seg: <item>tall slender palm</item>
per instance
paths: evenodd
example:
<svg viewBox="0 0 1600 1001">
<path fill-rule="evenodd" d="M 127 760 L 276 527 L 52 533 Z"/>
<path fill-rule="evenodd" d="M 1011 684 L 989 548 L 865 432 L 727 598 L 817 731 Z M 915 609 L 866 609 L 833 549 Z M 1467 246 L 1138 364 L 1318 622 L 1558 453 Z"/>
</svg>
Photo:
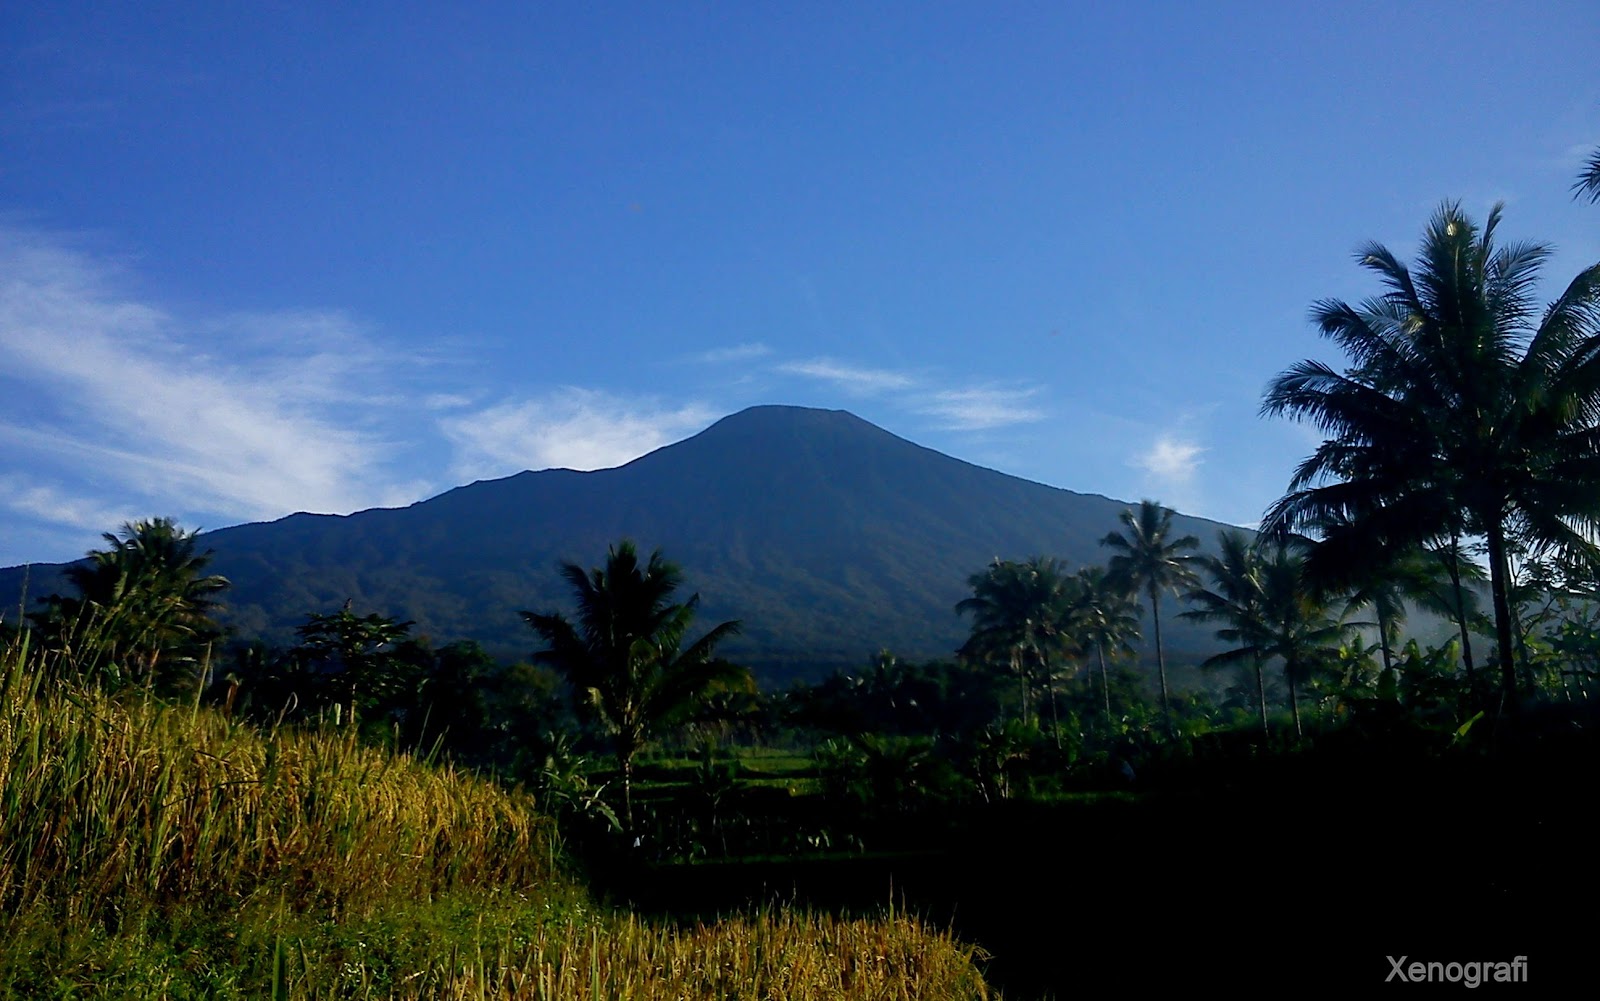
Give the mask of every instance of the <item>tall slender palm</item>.
<svg viewBox="0 0 1600 1001">
<path fill-rule="evenodd" d="M 1117 654 L 1133 654 L 1131 641 L 1140 638 L 1138 605 L 1132 596 L 1112 579 L 1105 567 L 1089 566 L 1079 569 L 1079 606 L 1075 618 L 1081 646 L 1094 648 L 1097 657 L 1106 717 L 1109 726 L 1112 720 L 1107 665 L 1107 650 Z"/>
<path fill-rule="evenodd" d="M 1348 627 L 1331 617 L 1326 601 L 1306 584 L 1303 557 L 1294 541 L 1263 540 L 1253 545 L 1239 533 L 1222 532 L 1220 555 L 1206 561 L 1217 587 L 1213 590 L 1196 589 L 1188 596 L 1202 607 L 1184 615 L 1198 620 L 1228 623 L 1217 631 L 1218 638 L 1238 645 L 1205 661 L 1204 667 L 1247 661 L 1255 665 L 1264 733 L 1267 726 L 1262 663 L 1275 658 L 1282 660 L 1289 694 L 1289 702 L 1297 736 L 1303 732 L 1298 706 L 1298 689 L 1312 667 L 1343 637 Z"/>
<path fill-rule="evenodd" d="M 1297 736 L 1303 733 L 1298 704 L 1298 687 L 1313 667 L 1344 639 L 1349 627 L 1331 614 L 1326 603 L 1307 586 L 1304 577 L 1304 559 L 1293 542 L 1275 545 L 1263 565 L 1262 579 L 1264 635 L 1262 649 L 1266 656 L 1282 659 L 1291 710 Z"/>
<path fill-rule="evenodd" d="M 534 661 L 560 670 L 613 736 L 617 761 L 623 778 L 625 825 L 633 827 L 631 791 L 634 757 L 663 728 L 681 720 L 714 691 L 731 686 L 750 687 L 749 671 L 714 657 L 716 646 L 740 629 L 737 621 L 720 623 L 684 649 L 683 644 L 698 606 L 698 593 L 681 604 L 670 600 L 683 582 L 682 571 L 656 550 L 642 567 L 634 544 L 626 540 L 609 549 L 605 566 L 587 571 L 577 564 L 564 563 L 560 569 L 577 603 L 576 625 L 559 614 L 521 612 L 523 618 L 549 647 L 534 654 Z"/>
<path fill-rule="evenodd" d="M 1198 561 L 1212 581 L 1212 588 L 1195 587 L 1185 598 L 1196 607 L 1180 614 L 1185 619 L 1223 625 L 1215 632 L 1218 639 L 1238 645 L 1235 649 L 1207 658 L 1202 667 L 1236 663 L 1241 659 L 1250 661 L 1255 676 L 1259 714 L 1263 736 L 1270 736 L 1263 669 L 1267 628 L 1264 560 L 1256 544 L 1240 531 L 1219 531 L 1217 555 L 1200 557 Z"/>
<path fill-rule="evenodd" d="M 1262 413 L 1311 421 L 1329 438 L 1295 470 L 1287 494 L 1270 509 L 1262 527 L 1273 533 L 1312 527 L 1331 518 L 1348 518 L 1354 539 L 1368 549 L 1402 550 L 1411 545 L 1480 536 L 1486 543 L 1502 689 L 1508 705 L 1516 700 L 1511 618 L 1507 598 L 1509 541 L 1548 545 L 1600 559 L 1589 539 L 1600 525 L 1600 288 L 1600 263 L 1581 272 L 1553 304 L 1538 311 L 1533 293 L 1549 248 L 1538 244 L 1494 245 L 1501 209 L 1497 205 L 1481 230 L 1452 202 L 1440 207 L 1425 232 L 1417 262 L 1409 269 L 1379 244 L 1361 249 L 1357 260 L 1379 276 L 1387 291 L 1354 307 L 1335 299 L 1317 303 L 1311 315 L 1321 331 L 1349 355 L 1354 365 L 1342 374 L 1323 362 L 1302 361 L 1275 378 L 1266 393 Z"/>
<path fill-rule="evenodd" d="M 1197 579 L 1191 565 L 1193 557 L 1186 552 L 1200 546 L 1195 536 L 1171 539 L 1173 511 L 1152 500 L 1141 500 L 1140 508 L 1125 510 L 1120 517 L 1126 532 L 1112 532 L 1102 539 L 1102 544 L 1116 551 L 1109 562 L 1109 574 L 1129 592 L 1145 591 L 1150 600 L 1163 710 L 1170 732 L 1172 725 L 1160 616 L 1160 597 L 1163 592 L 1177 593 L 1194 585 Z"/>
</svg>

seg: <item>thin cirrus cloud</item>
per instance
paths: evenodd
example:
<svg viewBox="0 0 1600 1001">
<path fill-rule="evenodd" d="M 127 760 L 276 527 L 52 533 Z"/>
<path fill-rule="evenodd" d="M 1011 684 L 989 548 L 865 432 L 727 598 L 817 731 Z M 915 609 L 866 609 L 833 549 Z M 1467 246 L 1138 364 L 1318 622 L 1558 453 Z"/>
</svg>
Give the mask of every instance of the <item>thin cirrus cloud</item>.
<svg viewBox="0 0 1600 1001">
<path fill-rule="evenodd" d="M 423 405 L 426 409 L 434 411 L 453 410 L 459 410 L 470 406 L 477 401 L 476 397 L 468 394 L 454 393 L 434 393 L 424 396 Z"/>
<path fill-rule="evenodd" d="M 828 358 L 816 358 L 803 361 L 788 362 L 775 366 L 775 370 L 781 373 L 800 376 L 832 383 L 835 387 L 856 395 L 874 395 L 882 392 L 911 389 L 917 382 L 909 373 L 851 365 Z"/>
<path fill-rule="evenodd" d="M 762 342 L 753 342 L 705 351 L 692 356 L 691 360 L 705 364 L 723 364 L 741 361 L 747 361 L 768 356 L 774 352 L 772 348 Z"/>
<path fill-rule="evenodd" d="M 631 401 L 600 390 L 566 387 L 537 398 L 503 403 L 470 413 L 451 416 L 440 421 L 440 429 L 455 447 L 454 476 L 463 479 L 483 479 L 508 475 L 528 469 L 563 468 L 586 470 L 615 467 L 700 430 L 722 415 L 695 402 L 674 406 L 655 401 Z"/>
<path fill-rule="evenodd" d="M 856 365 L 829 358 L 810 359 L 774 365 L 775 371 L 830 383 L 835 388 L 857 397 L 887 396 L 897 408 L 937 419 L 938 430 L 979 431 L 1042 420 L 1047 416 L 1034 400 L 1040 391 L 1038 387 L 1002 387 L 987 385 L 959 387 L 941 386 L 933 379 L 901 371 Z"/>
<path fill-rule="evenodd" d="M 942 419 L 943 430 L 977 431 L 1040 421 L 1046 418 L 1046 413 L 1031 401 L 1039 392 L 1038 388 L 1009 389 L 989 387 L 934 391 L 917 408 L 919 412 Z"/>
<path fill-rule="evenodd" d="M 78 496 L 24 474 L 0 475 L 0 494 L 7 498 L 7 504 L 13 512 L 72 529 L 91 532 L 108 531 L 139 516 L 139 512 L 93 498 Z"/>
<path fill-rule="evenodd" d="M 134 503 L 152 513 L 227 519 L 271 517 L 299 510 L 340 511 L 413 499 L 424 485 L 399 482 L 384 469 L 390 447 L 376 435 L 359 429 L 361 409 L 371 409 L 370 387 L 382 384 L 379 358 L 358 326 L 337 312 L 306 311 L 185 318 L 119 290 L 116 272 L 50 238 L 26 231 L 0 230 L 0 346 L 8 361 L 0 376 L 0 440 L 29 474 L 14 474 L 0 505 L 36 522 L 77 528 Z M 225 344 L 226 357 L 211 352 Z"/>
</svg>

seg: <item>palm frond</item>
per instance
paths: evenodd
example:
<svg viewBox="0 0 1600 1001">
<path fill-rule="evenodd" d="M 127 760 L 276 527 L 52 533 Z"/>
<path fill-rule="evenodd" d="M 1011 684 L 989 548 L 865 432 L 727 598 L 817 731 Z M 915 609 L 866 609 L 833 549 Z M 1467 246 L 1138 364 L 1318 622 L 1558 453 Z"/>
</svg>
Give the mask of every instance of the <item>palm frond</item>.
<svg viewBox="0 0 1600 1001">
<path fill-rule="evenodd" d="M 1587 196 L 1591 203 L 1600 202 L 1600 149 L 1597 149 L 1590 157 L 1582 171 L 1572 186 L 1575 198 L 1581 198 Z"/>
</svg>

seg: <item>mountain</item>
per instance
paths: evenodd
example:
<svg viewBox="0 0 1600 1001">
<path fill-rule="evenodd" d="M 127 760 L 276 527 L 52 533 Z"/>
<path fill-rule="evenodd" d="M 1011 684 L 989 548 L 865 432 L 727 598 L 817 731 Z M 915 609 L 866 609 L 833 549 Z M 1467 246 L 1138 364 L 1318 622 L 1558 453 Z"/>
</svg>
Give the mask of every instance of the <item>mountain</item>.
<svg viewBox="0 0 1600 1001">
<path fill-rule="evenodd" d="M 1043 485 L 971 464 L 909 442 L 846 412 L 763 405 L 727 417 L 692 437 L 615 468 L 588 472 L 556 469 L 473 483 L 401 509 L 376 509 L 345 516 L 301 514 L 204 533 L 202 540 L 215 551 L 213 570 L 231 579 L 228 621 L 239 634 L 285 644 L 308 613 L 334 611 L 348 598 L 357 614 L 375 612 L 416 621 L 415 631 L 441 642 L 473 637 L 501 655 L 525 656 L 536 644 L 517 611 L 572 609 L 556 567 L 563 560 L 598 566 L 611 543 L 631 537 L 645 553 L 657 547 L 685 569 L 688 590 L 701 593 L 701 623 L 740 618 L 744 633 L 721 649 L 773 681 L 861 664 L 881 647 L 913 660 L 948 656 L 964 641 L 969 625 L 953 608 L 970 593 L 965 580 L 994 560 L 1053 554 L 1073 566 L 1106 561 L 1100 542 L 1129 504 Z M 1179 662 L 1216 649 L 1210 633 L 1164 615 L 1170 659 Z M 1174 527 L 1210 546 L 1222 524 L 1179 515 Z M 57 590 L 61 566 L 32 568 L 32 594 Z M 0 594 L 21 592 L 22 569 L 0 570 Z"/>
</svg>

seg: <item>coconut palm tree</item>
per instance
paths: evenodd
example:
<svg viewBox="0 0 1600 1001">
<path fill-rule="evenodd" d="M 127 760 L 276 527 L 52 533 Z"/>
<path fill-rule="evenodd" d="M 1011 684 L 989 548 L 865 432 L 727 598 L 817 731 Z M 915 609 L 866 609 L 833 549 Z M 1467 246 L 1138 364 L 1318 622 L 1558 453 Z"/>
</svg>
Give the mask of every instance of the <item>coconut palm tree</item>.
<svg viewBox="0 0 1600 1001">
<path fill-rule="evenodd" d="M 67 567 L 65 577 L 78 593 L 77 597 L 52 596 L 44 619 L 47 629 L 65 647 L 84 635 L 92 639 L 93 650 L 77 650 L 87 659 L 98 659 L 103 670 L 140 683 L 153 680 L 159 667 L 195 667 L 207 645 L 222 635 L 211 617 L 219 606 L 218 595 L 231 585 L 225 577 L 206 573 L 214 552 L 198 550 L 197 531 L 180 529 L 170 517 L 124 523 L 119 533 L 104 533 L 107 549 L 88 551 L 87 560 Z"/>
<path fill-rule="evenodd" d="M 1197 579 L 1191 565 L 1193 557 L 1185 551 L 1198 549 L 1198 540 L 1192 536 L 1171 539 L 1173 511 L 1152 500 L 1145 499 L 1137 510 L 1127 509 L 1120 515 L 1125 532 L 1112 532 L 1102 539 L 1102 544 L 1114 550 L 1108 569 L 1110 577 L 1130 593 L 1143 590 L 1150 599 L 1163 711 L 1171 731 L 1172 723 L 1160 619 L 1160 597 L 1163 592 L 1177 593 L 1194 585 Z"/>
<path fill-rule="evenodd" d="M 1304 734 L 1298 704 L 1298 688 L 1312 669 L 1325 659 L 1344 639 L 1350 627 L 1332 615 L 1327 604 L 1305 584 L 1303 555 L 1294 542 L 1273 546 L 1262 566 L 1262 619 L 1266 629 L 1261 642 L 1262 653 L 1282 660 L 1290 705 L 1297 736 Z"/>
<path fill-rule="evenodd" d="M 1269 510 L 1262 528 L 1279 534 L 1344 517 L 1352 524 L 1350 542 L 1368 550 L 1402 551 L 1414 545 L 1482 537 L 1486 548 L 1503 698 L 1513 705 L 1517 692 L 1508 594 L 1508 543 L 1558 547 L 1592 560 L 1600 556 L 1589 540 L 1600 525 L 1600 296 L 1600 263 L 1580 273 L 1556 301 L 1540 312 L 1533 298 L 1541 266 L 1551 251 L 1543 244 L 1494 245 L 1501 207 L 1496 206 L 1481 229 L 1449 202 L 1429 222 L 1415 266 L 1409 268 L 1378 244 L 1362 247 L 1357 260 L 1379 276 L 1387 292 L 1354 306 L 1333 299 L 1318 302 L 1311 313 L 1320 331 L 1348 353 L 1353 365 L 1342 373 L 1326 363 L 1304 360 L 1278 376 L 1267 389 L 1262 413 L 1309 421 L 1329 437 L 1292 475 L 1288 493 Z"/>
<path fill-rule="evenodd" d="M 1104 567 L 1088 566 L 1078 570 L 1079 602 L 1074 618 L 1081 647 L 1094 649 L 1097 657 L 1108 727 L 1112 722 L 1107 665 L 1107 649 L 1116 654 L 1133 654 L 1131 641 L 1140 638 L 1138 603 L 1124 588 L 1117 585 Z"/>
<path fill-rule="evenodd" d="M 605 566 L 590 570 L 565 562 L 560 569 L 577 603 L 576 624 L 561 615 L 524 611 L 520 614 L 548 646 L 532 655 L 535 662 L 560 670 L 613 737 L 616 757 L 623 780 L 625 824 L 633 830 L 631 789 L 634 757 L 660 730 L 685 718 L 713 692 L 731 687 L 750 688 L 753 683 L 747 670 L 715 657 L 715 647 L 740 629 L 737 621 L 720 623 L 685 648 L 684 643 L 698 606 L 698 593 L 681 604 L 671 600 L 684 581 L 682 571 L 656 550 L 642 566 L 634 543 L 626 540 L 609 548 Z"/>
<path fill-rule="evenodd" d="M 1219 538 L 1220 554 L 1205 561 L 1216 588 L 1195 590 L 1188 597 L 1201 607 L 1184 615 L 1195 620 L 1226 623 L 1215 635 L 1238 646 L 1207 659 L 1202 667 L 1249 662 L 1255 667 L 1264 734 L 1267 727 L 1262 664 L 1275 658 L 1282 661 L 1297 736 L 1303 733 L 1298 706 L 1298 689 L 1310 671 L 1343 637 L 1348 627 L 1330 615 L 1327 602 L 1306 585 L 1301 544 L 1294 541 L 1259 540 L 1253 544 L 1240 533 L 1224 531 Z"/>
<path fill-rule="evenodd" d="M 1267 633 L 1264 561 L 1255 543 L 1240 531 L 1219 531 L 1217 555 L 1201 557 L 1197 561 L 1212 580 L 1212 588 L 1197 587 L 1188 592 L 1186 600 L 1197 607 L 1180 614 L 1183 619 L 1222 625 L 1216 632 L 1217 639 L 1240 645 L 1235 649 L 1209 658 L 1201 666 L 1219 666 L 1248 660 L 1254 672 L 1263 737 L 1270 736 L 1263 671 L 1265 638 Z"/>
<path fill-rule="evenodd" d="M 965 658 L 993 663 L 1007 662 L 1018 678 L 1021 719 L 1028 720 L 1031 689 L 1042 678 L 1049 687 L 1054 710 L 1053 669 L 1058 659 L 1071 651 L 1072 637 L 1066 621 L 1071 605 L 1066 576 L 1054 558 L 1035 556 L 1024 562 L 994 560 L 983 572 L 971 575 L 967 581 L 974 594 L 958 603 L 956 613 L 973 615 L 972 635 L 957 653 Z"/>
</svg>

